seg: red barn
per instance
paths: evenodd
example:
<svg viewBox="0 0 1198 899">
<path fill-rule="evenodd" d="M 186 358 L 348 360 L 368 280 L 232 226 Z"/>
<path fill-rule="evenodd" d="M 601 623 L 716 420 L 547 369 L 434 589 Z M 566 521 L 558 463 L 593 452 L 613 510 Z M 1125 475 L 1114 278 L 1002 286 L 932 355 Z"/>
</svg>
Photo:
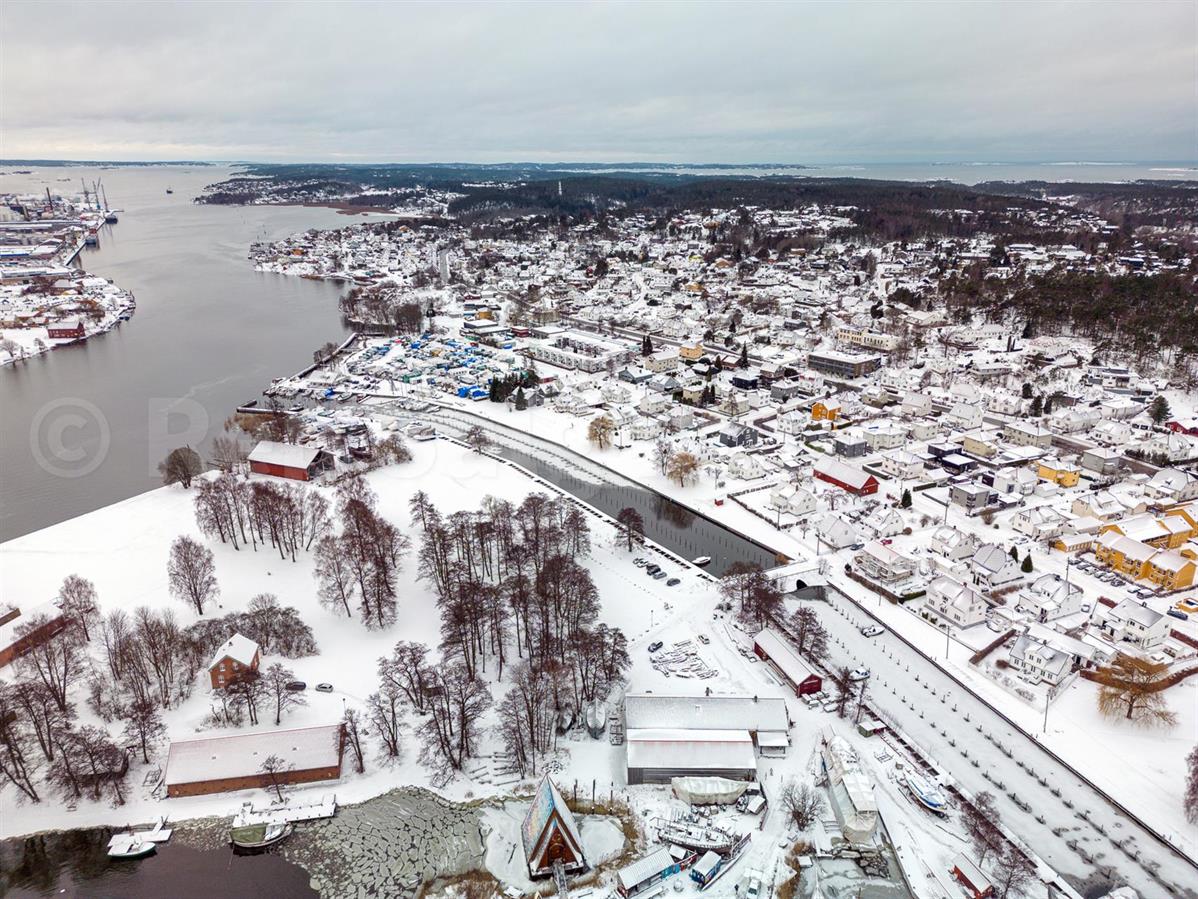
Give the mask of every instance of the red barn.
<svg viewBox="0 0 1198 899">
<path fill-rule="evenodd" d="M 0 608 L 0 668 L 5 666 L 65 630 L 71 621 L 54 603 L 46 603 L 24 613 L 16 606 Z"/>
<path fill-rule="evenodd" d="M 325 450 L 314 447 L 308 447 L 269 441 L 260 441 L 249 455 L 250 468 L 253 473 L 305 481 L 311 480 L 321 474 L 334 468 L 333 456 Z"/>
<path fill-rule="evenodd" d="M 47 325 L 48 336 L 53 339 L 82 339 L 85 335 L 83 322 L 77 318 L 69 318 Z"/>
<path fill-rule="evenodd" d="M 974 899 L 986 899 L 994 894 L 994 889 L 989 879 L 976 864 L 961 852 L 954 859 L 952 873 L 957 880 L 964 886 L 967 894 Z"/>
<path fill-rule="evenodd" d="M 820 692 L 822 685 L 822 679 L 800 656 L 789 640 L 781 633 L 771 628 L 765 628 L 754 638 L 754 653 L 763 660 L 772 663 L 773 667 L 788 681 L 798 696 Z"/>
<path fill-rule="evenodd" d="M 835 485 L 857 495 L 872 495 L 878 491 L 878 483 L 875 477 L 856 467 L 832 458 L 821 458 L 814 464 L 813 473 L 816 478 Z"/>
</svg>

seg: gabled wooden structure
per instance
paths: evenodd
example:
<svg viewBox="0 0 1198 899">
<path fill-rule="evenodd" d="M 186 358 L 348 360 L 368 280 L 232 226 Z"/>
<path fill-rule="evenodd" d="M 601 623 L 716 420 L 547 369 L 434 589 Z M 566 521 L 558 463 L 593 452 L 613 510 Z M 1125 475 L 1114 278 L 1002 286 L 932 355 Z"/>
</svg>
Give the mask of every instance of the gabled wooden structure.
<svg viewBox="0 0 1198 899">
<path fill-rule="evenodd" d="M 545 774 L 538 786 L 522 825 L 522 840 L 530 877 L 535 878 L 549 876 L 559 862 L 566 873 L 578 873 L 587 868 L 579 828 L 569 808 L 549 776 Z"/>
</svg>

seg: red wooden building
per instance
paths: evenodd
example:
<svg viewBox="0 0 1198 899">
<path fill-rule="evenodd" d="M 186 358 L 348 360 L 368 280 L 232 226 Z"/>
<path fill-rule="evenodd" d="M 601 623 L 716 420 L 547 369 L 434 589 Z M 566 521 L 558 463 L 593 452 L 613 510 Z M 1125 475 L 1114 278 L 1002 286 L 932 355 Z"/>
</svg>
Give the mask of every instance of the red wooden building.
<svg viewBox="0 0 1198 899">
<path fill-rule="evenodd" d="M 70 620 L 59 608 L 50 602 L 24 612 L 16 606 L 0 608 L 0 669 L 63 631 L 69 626 Z"/>
<path fill-rule="evenodd" d="M 813 473 L 816 478 L 835 485 L 857 495 L 872 495 L 878 491 L 878 483 L 875 477 L 856 467 L 832 458 L 821 458 L 814 463 Z"/>
<path fill-rule="evenodd" d="M 212 689 L 222 688 L 247 672 L 257 671 L 260 663 L 260 649 L 256 642 L 239 634 L 236 634 L 217 649 L 209 666 L 210 681 Z"/>
<path fill-rule="evenodd" d="M 754 642 L 754 653 L 763 660 L 770 662 L 792 687 L 798 696 L 820 692 L 822 685 L 822 679 L 801 657 L 791 642 L 780 632 L 768 627 L 756 635 Z"/>
<path fill-rule="evenodd" d="M 295 445 L 269 441 L 260 441 L 249 455 L 250 468 L 253 473 L 305 481 L 312 480 L 321 474 L 334 468 L 334 460 L 330 453 L 321 448 Z"/>
<path fill-rule="evenodd" d="M 989 879 L 974 862 L 962 853 L 958 853 L 953 862 L 952 874 L 960 882 L 971 899 L 986 899 L 994 894 L 994 888 Z"/>
<path fill-rule="evenodd" d="M 79 339 L 85 336 L 84 326 L 81 320 L 77 318 L 68 318 L 47 325 L 48 336 L 53 339 Z"/>
</svg>

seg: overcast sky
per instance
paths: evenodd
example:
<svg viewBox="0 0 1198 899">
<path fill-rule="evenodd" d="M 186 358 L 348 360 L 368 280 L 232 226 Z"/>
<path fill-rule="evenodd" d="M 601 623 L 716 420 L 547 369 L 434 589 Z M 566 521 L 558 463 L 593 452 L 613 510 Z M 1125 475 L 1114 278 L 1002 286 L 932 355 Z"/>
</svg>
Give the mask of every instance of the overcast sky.
<svg viewBox="0 0 1198 899">
<path fill-rule="evenodd" d="M 795 163 L 897 161 L 1190 161 L 1198 159 L 1198 2 L 735 3 L 439 3 L 67 3 L 3 0 L 0 10 L 0 156 L 10 158 L 319 160 L 324 161 L 658 161 Z"/>
</svg>

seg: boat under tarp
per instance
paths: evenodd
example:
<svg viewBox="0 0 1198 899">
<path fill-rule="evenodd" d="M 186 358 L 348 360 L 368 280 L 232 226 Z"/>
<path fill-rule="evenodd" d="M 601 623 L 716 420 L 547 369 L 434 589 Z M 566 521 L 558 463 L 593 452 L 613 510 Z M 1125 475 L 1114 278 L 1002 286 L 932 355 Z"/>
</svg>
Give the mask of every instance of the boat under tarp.
<svg viewBox="0 0 1198 899">
<path fill-rule="evenodd" d="M 742 796 L 748 786 L 748 782 L 713 776 L 685 776 L 672 778 L 671 783 L 675 797 L 692 805 L 733 804 Z"/>
<path fill-rule="evenodd" d="M 681 846 L 699 852 L 711 851 L 726 852 L 739 841 L 738 835 L 714 826 L 674 821 L 662 825 L 659 830 L 659 838 L 661 842 Z"/>
</svg>

